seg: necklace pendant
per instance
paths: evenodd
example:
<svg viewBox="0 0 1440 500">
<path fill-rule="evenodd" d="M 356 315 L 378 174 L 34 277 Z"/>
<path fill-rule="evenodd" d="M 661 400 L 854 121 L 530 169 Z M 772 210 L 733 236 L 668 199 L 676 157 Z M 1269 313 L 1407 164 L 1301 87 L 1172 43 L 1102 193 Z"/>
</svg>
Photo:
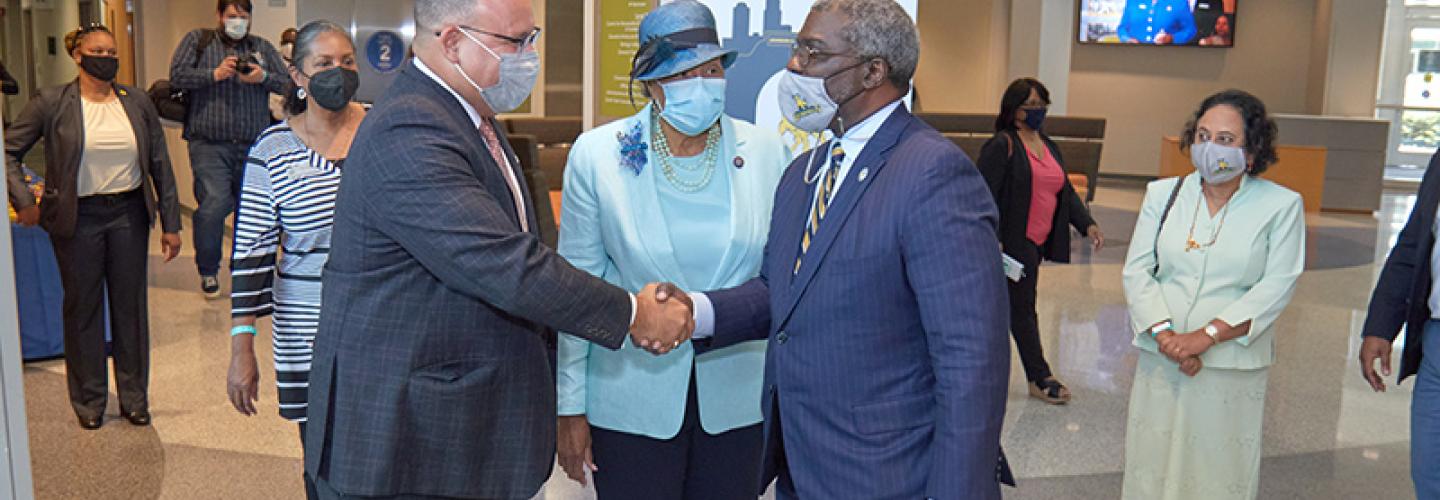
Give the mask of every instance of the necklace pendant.
<svg viewBox="0 0 1440 500">
<path fill-rule="evenodd" d="M 1188 252 L 1192 250 L 1198 250 L 1201 248 L 1199 244 L 1193 238 L 1189 238 L 1187 242 L 1185 251 Z"/>
</svg>

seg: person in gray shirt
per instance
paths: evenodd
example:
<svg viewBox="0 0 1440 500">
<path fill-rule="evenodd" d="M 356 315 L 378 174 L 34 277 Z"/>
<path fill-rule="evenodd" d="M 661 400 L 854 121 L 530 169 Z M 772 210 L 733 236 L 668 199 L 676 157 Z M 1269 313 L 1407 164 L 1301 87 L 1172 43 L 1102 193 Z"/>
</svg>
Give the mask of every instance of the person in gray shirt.
<svg viewBox="0 0 1440 500">
<path fill-rule="evenodd" d="M 170 79 L 173 88 L 188 91 L 188 108 L 184 132 L 194 176 L 194 192 L 199 205 L 194 216 L 194 245 L 203 294 L 212 299 L 221 296 L 217 278 L 222 252 L 225 219 L 234 209 L 247 153 L 258 135 L 273 123 L 268 104 L 270 94 L 283 94 L 290 84 L 284 59 L 270 42 L 249 32 L 252 5 L 250 0 L 218 0 L 217 5 L 218 29 L 204 28 L 186 34 L 172 57 Z"/>
</svg>

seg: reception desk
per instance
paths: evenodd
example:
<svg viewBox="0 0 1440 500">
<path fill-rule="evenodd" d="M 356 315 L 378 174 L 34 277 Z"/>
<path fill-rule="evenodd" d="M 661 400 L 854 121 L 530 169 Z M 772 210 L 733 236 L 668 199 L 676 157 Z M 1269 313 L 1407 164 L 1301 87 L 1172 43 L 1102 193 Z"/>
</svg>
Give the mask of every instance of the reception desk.
<svg viewBox="0 0 1440 500">
<path fill-rule="evenodd" d="M 1385 163 L 1389 137 L 1390 121 L 1367 118 L 1277 114 L 1272 116 L 1278 127 L 1278 143 L 1287 145 L 1324 147 L 1326 151 L 1326 169 L 1324 173 L 1324 195 L 1322 208 L 1327 211 L 1351 212 L 1368 214 L 1379 209 L 1383 188 Z"/>
<path fill-rule="evenodd" d="M 1326 191 L 1327 149 L 1323 147 L 1281 145 L 1277 147 L 1277 160 L 1261 177 L 1270 180 L 1297 192 L 1302 195 L 1306 212 L 1317 212 L 1324 208 L 1324 198 Z M 1187 153 L 1181 151 L 1178 137 L 1172 136 L 1162 138 L 1160 177 L 1187 175 L 1195 170 Z"/>
</svg>

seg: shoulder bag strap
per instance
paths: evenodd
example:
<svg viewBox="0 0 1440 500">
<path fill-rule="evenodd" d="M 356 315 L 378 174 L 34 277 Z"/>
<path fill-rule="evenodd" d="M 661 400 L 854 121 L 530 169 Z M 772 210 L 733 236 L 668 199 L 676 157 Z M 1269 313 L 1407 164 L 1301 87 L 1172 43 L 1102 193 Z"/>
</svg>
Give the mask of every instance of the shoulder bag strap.
<svg viewBox="0 0 1440 500">
<path fill-rule="evenodd" d="M 1156 230 L 1156 233 L 1152 248 L 1152 253 L 1155 258 L 1155 264 L 1151 272 L 1152 277 L 1158 275 L 1160 265 L 1158 251 L 1158 243 L 1161 232 L 1171 210 L 1177 199 L 1186 178 L 1182 176 L 1177 181 L 1168 199 Z"/>
</svg>

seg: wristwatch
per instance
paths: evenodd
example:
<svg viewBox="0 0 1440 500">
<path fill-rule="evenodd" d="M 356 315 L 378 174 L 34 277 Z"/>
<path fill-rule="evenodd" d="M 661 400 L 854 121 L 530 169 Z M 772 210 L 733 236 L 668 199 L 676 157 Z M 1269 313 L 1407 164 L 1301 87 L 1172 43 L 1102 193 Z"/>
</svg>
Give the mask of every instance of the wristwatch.
<svg viewBox="0 0 1440 500">
<path fill-rule="evenodd" d="M 1218 336 L 1220 332 L 1218 328 L 1212 323 L 1205 326 L 1204 331 L 1217 345 L 1219 342 Z"/>
</svg>

